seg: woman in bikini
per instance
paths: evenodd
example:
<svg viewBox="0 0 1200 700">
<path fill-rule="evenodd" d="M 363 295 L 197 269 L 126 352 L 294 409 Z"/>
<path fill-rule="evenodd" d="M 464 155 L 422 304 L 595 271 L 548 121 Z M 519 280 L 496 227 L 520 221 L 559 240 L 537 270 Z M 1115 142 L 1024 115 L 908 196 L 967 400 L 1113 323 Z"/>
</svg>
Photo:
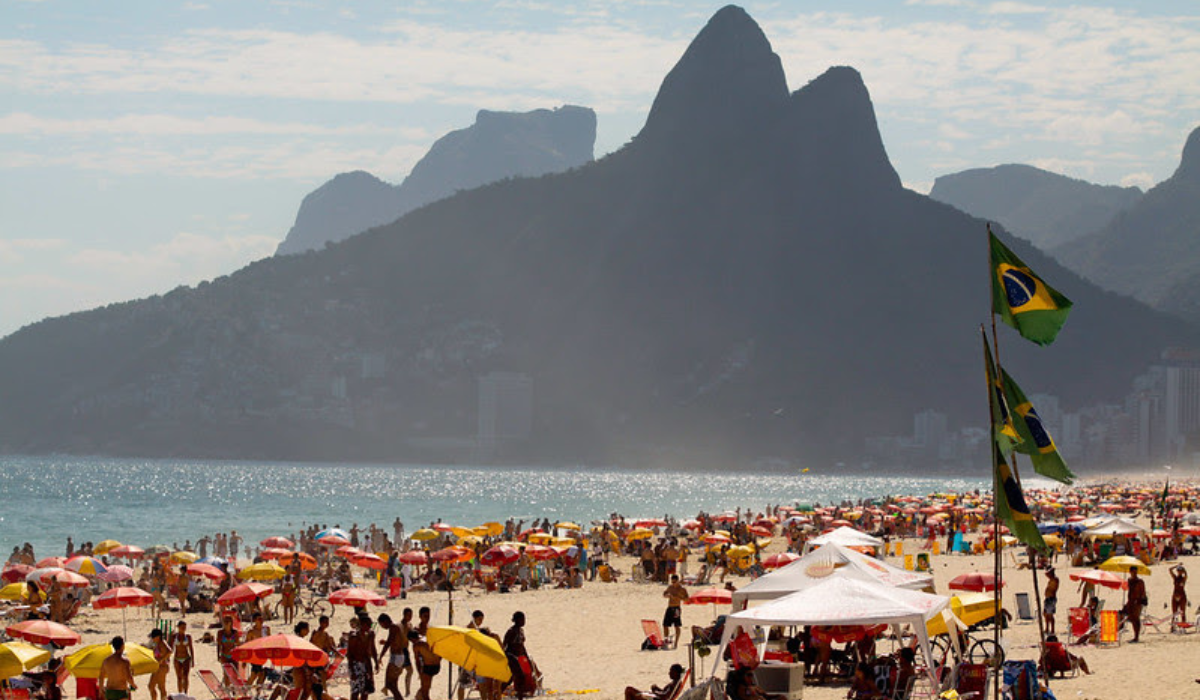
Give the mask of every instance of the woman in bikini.
<svg viewBox="0 0 1200 700">
<path fill-rule="evenodd" d="M 159 665 L 152 673 L 148 685 L 151 700 L 166 700 L 167 696 L 166 687 L 166 678 L 170 668 L 170 659 L 173 650 L 166 641 L 161 630 L 155 629 L 150 632 L 153 655 Z"/>
<path fill-rule="evenodd" d="M 179 574 L 177 580 L 177 595 L 179 602 L 181 615 L 186 616 L 188 605 L 188 595 L 190 582 L 190 578 L 187 572 L 186 566 L 181 565 L 179 569 Z"/>
<path fill-rule="evenodd" d="M 233 650 L 240 642 L 240 635 L 233 627 L 233 618 L 229 613 L 222 617 L 221 627 L 216 636 L 217 655 L 218 661 L 226 671 L 225 676 L 225 683 L 229 685 L 232 681 L 226 669 L 235 663 L 232 654 Z"/>
<path fill-rule="evenodd" d="M 172 637 L 172 646 L 174 650 L 174 667 L 177 684 L 177 693 L 188 694 L 190 670 L 194 664 L 195 654 L 191 636 L 187 632 L 187 623 L 181 620 L 177 625 L 176 631 Z"/>
</svg>

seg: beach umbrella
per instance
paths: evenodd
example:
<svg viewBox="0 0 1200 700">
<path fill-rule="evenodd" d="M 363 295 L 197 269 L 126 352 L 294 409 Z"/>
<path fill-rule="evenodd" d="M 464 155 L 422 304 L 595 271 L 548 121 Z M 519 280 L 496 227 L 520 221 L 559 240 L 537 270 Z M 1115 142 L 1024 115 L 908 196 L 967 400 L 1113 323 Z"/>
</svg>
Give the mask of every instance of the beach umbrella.
<svg viewBox="0 0 1200 700">
<path fill-rule="evenodd" d="M 51 652 L 23 641 L 11 641 L 0 644 L 0 677 L 5 679 L 17 676 L 28 670 L 45 663 L 51 658 Z"/>
<path fill-rule="evenodd" d="M 634 528 L 640 528 L 666 527 L 667 524 L 665 520 L 657 518 L 649 518 L 647 519 L 639 519 L 634 522 Z"/>
<path fill-rule="evenodd" d="M 430 559 L 440 562 L 455 563 L 459 563 L 467 561 L 474 557 L 474 552 L 464 547 L 454 546 L 448 546 L 429 555 Z"/>
<path fill-rule="evenodd" d="M 139 558 L 146 554 L 146 550 L 133 545 L 122 545 L 109 551 L 109 555 L 121 558 L 132 559 Z"/>
<path fill-rule="evenodd" d="M 425 565 L 428 561 L 428 555 L 422 550 L 411 550 L 399 555 L 398 559 L 402 563 L 417 565 Z"/>
<path fill-rule="evenodd" d="M 289 550 L 296 546 L 294 542 L 287 538 L 279 536 L 274 536 L 263 539 L 260 543 L 260 545 L 265 548 L 280 548 Z"/>
<path fill-rule="evenodd" d="M 704 535 L 701 539 L 705 544 L 724 544 L 733 542 L 727 534 L 724 534 L 715 532 Z"/>
<path fill-rule="evenodd" d="M 530 533 L 526 539 L 527 543 L 543 545 L 550 545 L 554 538 L 550 534 L 542 532 Z"/>
<path fill-rule="evenodd" d="M 290 553 L 290 550 L 279 548 L 266 548 L 259 553 L 259 555 L 262 559 L 269 560 L 276 560 Z"/>
<path fill-rule="evenodd" d="M 451 663 L 479 676 L 506 682 L 511 679 L 511 671 L 503 648 L 495 639 L 476 630 L 453 626 L 430 626 L 427 631 L 426 638 L 433 653 Z"/>
<path fill-rule="evenodd" d="M 102 664 L 113 652 L 111 645 L 106 643 L 88 645 L 66 657 L 64 663 L 71 674 L 77 678 L 98 678 Z M 151 650 L 142 645 L 126 642 L 124 649 L 124 655 L 131 663 L 134 675 L 143 675 L 151 673 L 160 667 Z"/>
<path fill-rule="evenodd" d="M 1113 557 L 1100 564 L 1098 568 L 1105 571 L 1122 572 L 1126 573 L 1135 570 L 1142 575 L 1150 575 L 1152 570 L 1141 561 L 1131 556 L 1124 555 Z"/>
<path fill-rule="evenodd" d="M 352 559 L 365 553 L 359 548 L 348 545 L 344 545 L 334 551 L 334 555 L 348 559 Z"/>
<path fill-rule="evenodd" d="M 206 556 L 199 559 L 194 563 L 201 564 L 205 564 L 219 567 L 228 565 L 228 561 L 226 559 L 219 557 L 209 555 L 211 556 Z"/>
<path fill-rule="evenodd" d="M 654 534 L 652 530 L 645 528 L 635 528 L 626 533 L 625 539 L 631 541 L 651 538 Z"/>
<path fill-rule="evenodd" d="M 387 566 L 387 561 L 377 555 L 369 553 L 364 553 L 350 560 L 356 565 L 366 568 L 378 571 L 386 570 Z"/>
<path fill-rule="evenodd" d="M 713 587 L 698 591 L 690 596 L 685 602 L 688 604 L 732 604 L 732 592 L 726 589 Z"/>
<path fill-rule="evenodd" d="M 386 601 L 383 597 L 376 593 L 362 588 L 345 588 L 337 590 L 329 596 L 328 600 L 331 604 L 340 605 L 344 605 L 361 608 L 369 604 L 379 606 L 386 605 Z"/>
<path fill-rule="evenodd" d="M 1116 574 L 1105 570 L 1094 569 L 1081 573 L 1070 574 L 1069 579 L 1076 581 L 1086 581 L 1106 587 L 1116 589 L 1121 589 L 1126 587 L 1126 581 Z"/>
<path fill-rule="evenodd" d="M 66 569 L 83 575 L 94 576 L 103 573 L 107 570 L 107 565 L 94 557 L 84 556 L 76 556 L 67 560 L 62 566 Z"/>
<path fill-rule="evenodd" d="M 560 552 L 552 547 L 541 545 L 530 545 L 525 548 L 525 553 L 533 559 L 538 560 L 547 560 L 555 558 L 559 556 Z"/>
<path fill-rule="evenodd" d="M 137 587 L 118 587 L 106 591 L 92 601 L 92 606 L 96 609 L 120 608 L 122 613 L 123 636 L 127 637 L 126 618 L 126 607 L 143 607 L 152 604 L 154 600 L 151 594 Z"/>
<path fill-rule="evenodd" d="M 90 586 L 91 582 L 85 577 L 77 573 L 63 569 L 42 575 L 39 581 L 44 584 L 48 585 L 53 582 L 57 583 L 61 586 L 79 588 Z"/>
<path fill-rule="evenodd" d="M 51 556 L 49 557 L 45 557 L 37 562 L 34 568 L 40 569 L 45 568 L 62 568 L 66 560 L 64 557 Z"/>
<path fill-rule="evenodd" d="M 114 583 L 132 579 L 134 575 L 134 571 L 130 567 L 123 565 L 113 565 L 108 567 L 107 571 L 97 576 L 97 578 L 105 582 Z"/>
<path fill-rule="evenodd" d="M 762 563 L 765 569 L 773 569 L 783 567 L 800 558 L 797 554 L 790 552 L 781 552 L 769 556 L 764 559 Z"/>
<path fill-rule="evenodd" d="M 198 555 L 193 552 L 185 550 L 180 550 L 171 553 L 168 559 L 170 563 L 177 564 L 189 564 L 194 563 L 199 559 Z"/>
<path fill-rule="evenodd" d="M 15 601 L 24 599 L 30 590 L 28 584 L 24 581 L 17 581 L 9 584 L 0 589 L 0 600 Z"/>
<path fill-rule="evenodd" d="M 328 655 L 319 648 L 302 638 L 288 634 L 276 634 L 250 641 L 233 649 L 232 656 L 234 661 L 259 665 L 270 663 L 282 667 L 310 666 L 317 667 L 324 666 L 328 661 Z"/>
<path fill-rule="evenodd" d="M 494 537 L 498 536 L 504 532 L 504 526 L 498 522 L 486 522 L 481 527 L 486 529 L 486 532 L 481 534 Z"/>
<path fill-rule="evenodd" d="M 113 539 L 106 539 L 97 544 L 93 549 L 94 554 L 103 555 L 107 554 L 112 550 L 122 545 L 122 543 Z"/>
<path fill-rule="evenodd" d="M 153 557 L 164 556 L 171 553 L 171 549 L 163 544 L 156 544 L 144 550 L 144 554 Z"/>
<path fill-rule="evenodd" d="M 487 566 L 498 567 L 513 563 L 519 559 L 520 555 L 519 551 L 511 546 L 499 545 L 489 549 L 483 553 L 480 560 L 481 564 Z"/>
<path fill-rule="evenodd" d="M 5 583 L 23 582 L 28 574 L 33 571 L 33 567 L 23 564 L 15 564 L 6 567 L 0 575 L 0 579 Z"/>
<path fill-rule="evenodd" d="M 519 533 L 518 532 L 517 539 L 519 540 L 523 540 L 527 539 L 533 535 L 545 534 L 545 531 L 541 528 L 530 528 Z"/>
<path fill-rule="evenodd" d="M 217 605 L 227 606 L 248 603 L 257 599 L 262 599 L 274 592 L 274 587 L 257 582 L 246 582 L 233 587 L 217 598 Z"/>
<path fill-rule="evenodd" d="M 953 590 L 961 590 L 979 592 L 995 590 L 996 586 L 995 576 L 993 574 L 981 572 L 969 572 L 956 577 L 949 582 L 948 587 Z"/>
<path fill-rule="evenodd" d="M 227 573 L 215 566 L 208 564 L 197 563 L 187 565 L 187 573 L 191 575 L 199 575 L 214 581 L 221 581 L 227 577 Z"/>
<path fill-rule="evenodd" d="M 565 530 L 578 531 L 581 529 L 579 525 L 573 522 L 567 521 L 555 523 L 555 529 L 561 529 Z"/>
<path fill-rule="evenodd" d="M 237 573 L 238 578 L 257 581 L 276 580 L 284 577 L 287 573 L 285 569 L 271 562 L 261 562 L 242 569 Z"/>
<path fill-rule="evenodd" d="M 16 624 L 8 626 L 5 630 L 9 636 L 24 640 L 31 643 L 44 645 L 52 642 L 62 647 L 71 646 L 79 643 L 81 639 L 80 635 L 64 625 L 47 620 L 27 620 Z"/>
<path fill-rule="evenodd" d="M 315 534 L 314 539 L 319 540 L 328 536 L 334 536 L 348 540 L 352 539 L 350 533 L 344 529 L 335 527 L 322 530 Z"/>
<path fill-rule="evenodd" d="M 471 535 L 472 536 L 463 537 L 457 540 L 457 545 L 474 549 L 477 546 L 483 541 L 479 536 Z"/>
<path fill-rule="evenodd" d="M 289 567 L 294 559 L 299 558 L 301 570 L 306 571 L 316 570 L 318 566 L 316 558 L 309 554 L 301 552 L 300 553 L 288 551 L 279 557 L 279 564 L 285 567 Z"/>
<path fill-rule="evenodd" d="M 346 546 L 352 544 L 349 538 L 338 535 L 331 534 L 317 539 L 317 542 L 325 546 L 338 547 Z"/>
<path fill-rule="evenodd" d="M 756 525 L 755 525 L 748 528 L 751 533 L 757 535 L 761 537 L 770 537 L 773 535 L 773 531 L 768 528 Z"/>
<path fill-rule="evenodd" d="M 437 531 L 426 528 L 422 528 L 411 534 L 410 539 L 417 541 L 429 541 L 435 539 L 441 535 Z"/>
<path fill-rule="evenodd" d="M 703 527 L 699 520 L 693 519 L 689 519 L 682 522 L 681 524 L 683 528 L 691 530 L 699 530 Z"/>
<path fill-rule="evenodd" d="M 60 567 L 40 567 L 34 569 L 25 575 L 25 582 L 36 582 L 41 583 L 43 578 L 44 577 L 64 571 L 66 571 Z"/>
</svg>

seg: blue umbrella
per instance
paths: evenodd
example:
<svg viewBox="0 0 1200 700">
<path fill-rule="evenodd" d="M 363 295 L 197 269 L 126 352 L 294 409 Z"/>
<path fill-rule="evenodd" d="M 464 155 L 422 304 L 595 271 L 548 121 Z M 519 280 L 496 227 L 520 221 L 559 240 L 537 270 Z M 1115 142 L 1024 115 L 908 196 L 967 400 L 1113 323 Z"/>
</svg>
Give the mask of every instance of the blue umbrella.
<svg viewBox="0 0 1200 700">
<path fill-rule="evenodd" d="M 219 567 L 227 565 L 227 561 L 221 557 L 211 556 L 207 556 L 198 560 L 196 563 L 208 564 L 210 565 Z"/>
<path fill-rule="evenodd" d="M 330 529 L 322 530 L 315 535 L 314 539 L 318 540 L 331 535 L 348 540 L 352 539 L 350 533 L 343 529 L 339 528 L 328 528 Z"/>
</svg>

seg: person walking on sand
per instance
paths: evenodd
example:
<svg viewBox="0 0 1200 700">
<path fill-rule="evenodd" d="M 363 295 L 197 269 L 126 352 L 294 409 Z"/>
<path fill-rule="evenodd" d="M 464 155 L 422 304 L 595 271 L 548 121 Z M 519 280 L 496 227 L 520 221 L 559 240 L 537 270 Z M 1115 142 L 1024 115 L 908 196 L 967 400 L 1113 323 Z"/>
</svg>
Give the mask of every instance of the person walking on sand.
<svg viewBox="0 0 1200 700">
<path fill-rule="evenodd" d="M 1173 583 L 1173 588 L 1171 601 L 1172 617 L 1172 629 L 1174 630 L 1178 624 L 1187 624 L 1186 609 L 1188 602 L 1186 590 L 1186 584 L 1188 576 L 1186 569 L 1182 564 L 1177 564 L 1170 569 Z"/>
<path fill-rule="evenodd" d="M 176 631 L 172 637 L 171 645 L 174 650 L 174 667 L 177 684 L 177 693 L 188 694 L 190 671 L 194 663 L 195 655 L 192 638 L 187 632 L 187 623 L 181 620 L 177 625 Z"/>
<path fill-rule="evenodd" d="M 686 588 L 681 584 L 677 573 L 670 576 L 670 583 L 663 593 L 663 597 L 668 599 L 668 605 L 664 614 L 663 621 L 664 635 L 670 635 L 670 627 L 674 627 L 674 639 L 673 648 L 677 648 L 681 634 L 682 626 L 681 604 L 688 599 L 689 595 Z"/>
<path fill-rule="evenodd" d="M 150 632 L 152 652 L 159 665 L 151 674 L 148 686 L 151 700 L 166 700 L 168 695 L 166 689 L 166 678 L 170 670 L 170 658 L 172 654 L 172 649 L 167 643 L 161 630 L 156 628 Z"/>
<path fill-rule="evenodd" d="M 387 631 L 387 635 L 380 643 L 380 647 L 376 661 L 377 666 L 382 665 L 385 654 L 388 658 L 385 674 L 385 682 L 384 691 L 391 694 L 392 700 L 403 700 L 403 696 L 400 692 L 398 685 L 400 675 L 407 662 L 407 640 L 400 641 L 401 635 L 405 633 L 400 624 L 394 624 L 390 616 L 385 613 L 378 616 L 378 622 L 381 628 Z"/>
<path fill-rule="evenodd" d="M 113 651 L 102 663 L 98 677 L 98 689 L 104 700 L 129 700 L 132 696 L 132 691 L 136 690 L 136 686 L 131 662 L 123 654 L 125 643 L 123 637 L 117 636 L 112 639 L 111 644 Z"/>
</svg>

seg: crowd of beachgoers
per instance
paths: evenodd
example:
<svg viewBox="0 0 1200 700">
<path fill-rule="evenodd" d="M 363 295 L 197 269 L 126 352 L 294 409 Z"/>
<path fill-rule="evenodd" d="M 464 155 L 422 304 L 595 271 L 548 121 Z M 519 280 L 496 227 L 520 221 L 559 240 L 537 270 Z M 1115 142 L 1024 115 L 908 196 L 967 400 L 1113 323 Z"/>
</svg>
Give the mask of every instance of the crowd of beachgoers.
<svg viewBox="0 0 1200 700">
<path fill-rule="evenodd" d="M 79 688 L 83 693 L 132 689 L 136 673 L 148 672 L 151 698 L 167 698 L 167 677 L 175 676 L 174 692 L 192 693 L 189 679 L 198 669 L 217 672 L 213 693 L 267 692 L 300 700 L 327 694 L 366 700 L 379 676 L 385 696 L 408 697 L 429 700 L 441 660 L 452 661 L 441 619 L 466 624 L 494 642 L 506 672 L 453 673 L 454 694 L 473 688 L 485 698 L 534 693 L 561 678 L 588 678 L 579 684 L 613 698 L 627 692 L 610 671 L 587 675 L 588 658 L 562 659 L 563 638 L 608 639 L 608 618 L 642 647 L 663 649 L 695 683 L 697 650 L 723 642 L 716 605 L 728 606 L 737 590 L 784 569 L 836 533 L 853 532 L 869 539 L 845 544 L 899 570 L 927 570 L 928 589 L 954 594 L 950 573 L 990 575 L 995 544 L 990 492 L 966 492 L 877 498 L 835 504 L 785 503 L 677 518 L 609 515 L 586 523 L 541 519 L 469 524 L 434 522 L 409 532 L 398 517 L 391 525 L 316 523 L 249 543 L 234 529 L 199 534 L 195 541 L 166 544 L 67 540 L 61 553 L 34 552 L 31 546 L 15 546 L 4 568 L 0 602 L 9 636 L 22 638 L 15 625 L 43 621 L 69 629 L 84 620 L 88 633 L 63 636 L 48 660 L 70 659 L 83 638 L 102 644 L 125 632 L 127 608 L 133 608 L 136 640 L 146 641 L 154 669 L 134 668 L 128 682 Z M 1169 605 L 1168 630 L 1190 632 L 1185 562 L 1200 535 L 1200 491 L 1190 482 L 1107 481 L 1049 490 L 1027 490 L 1025 496 L 1051 550 L 1047 557 L 1031 551 L 1000 527 L 1007 596 L 1035 578 L 1041 583 L 1032 593 L 1039 624 L 1004 632 L 1027 643 L 1034 627 L 1038 646 L 1084 622 L 1093 638 L 1071 640 L 1097 645 L 1104 592 L 1119 592 L 1118 641 L 1143 641 L 1145 623 L 1159 624 L 1146 598 Z M 805 625 L 767 633 L 776 660 L 804 662 L 812 683 L 865 697 L 890 695 L 928 664 L 912 637 L 896 635 L 876 625 L 846 630 Z M 284 666 L 241 649 L 284 632 L 320 649 L 324 661 Z M 682 677 L 672 669 L 654 669 L 640 661 L 617 665 L 633 684 L 627 690 L 661 700 L 682 690 Z M 21 669 L 9 683 L 55 700 L 58 676 L 36 666 Z M 1055 570 L 1070 571 L 1084 615 L 1056 607 L 1060 577 Z M 668 611 L 649 615 L 666 629 L 628 631 L 653 605 Z M 1068 669 L 1100 670 L 1078 650 L 1063 652 Z M 733 695 L 764 693 L 748 673 L 726 678 L 741 687 Z M 333 621 L 341 604 L 353 611 L 347 626 Z M 665 681 L 649 691 L 634 690 L 640 678 Z M 455 600 L 479 615 L 452 617 Z M 584 626 L 580 616 L 597 604 L 604 606 Z M 542 620 L 527 630 L 526 613 Z M 1004 617 L 1012 621 L 1011 603 L 1005 601 Z M 1105 564 L 1126 557 L 1124 568 Z M 683 627 L 681 606 L 693 624 Z M 1162 568 L 1168 576 L 1147 577 Z"/>
</svg>

